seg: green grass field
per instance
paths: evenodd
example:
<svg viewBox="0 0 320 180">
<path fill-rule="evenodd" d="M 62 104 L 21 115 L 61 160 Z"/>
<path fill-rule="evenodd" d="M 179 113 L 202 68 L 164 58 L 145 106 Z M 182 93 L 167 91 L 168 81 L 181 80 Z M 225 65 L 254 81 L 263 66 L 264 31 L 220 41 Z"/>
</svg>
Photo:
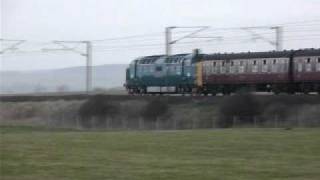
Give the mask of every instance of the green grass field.
<svg viewBox="0 0 320 180">
<path fill-rule="evenodd" d="M 0 180 L 64 180 L 68 179 L 81 180 L 123 179 L 136 180 L 151 179 L 182 180 L 195 179 L 204 180 L 208 179 L 227 180 L 261 180 L 265 179 L 320 180 L 320 129 L 295 129 L 291 130 L 275 129 L 232 129 L 210 130 L 162 131 L 140 131 L 96 132 L 85 132 L 61 130 L 49 130 L 38 128 L 16 127 L 0 127 L 1 139 L 0 149 L 1 155 Z"/>
</svg>

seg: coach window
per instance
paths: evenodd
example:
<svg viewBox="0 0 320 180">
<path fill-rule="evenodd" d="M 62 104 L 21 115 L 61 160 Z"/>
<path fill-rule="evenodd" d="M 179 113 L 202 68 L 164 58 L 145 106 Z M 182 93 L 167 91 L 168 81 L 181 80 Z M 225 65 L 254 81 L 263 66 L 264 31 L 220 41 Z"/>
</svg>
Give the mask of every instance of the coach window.
<svg viewBox="0 0 320 180">
<path fill-rule="evenodd" d="M 310 58 L 308 58 L 307 61 L 308 65 L 311 61 Z"/>
<path fill-rule="evenodd" d="M 263 61 L 262 72 L 264 72 L 264 73 L 268 72 L 267 60 L 264 59 Z"/>
<path fill-rule="evenodd" d="M 220 73 L 222 73 L 222 74 L 226 72 L 225 63 L 226 62 L 222 62 L 222 64 L 220 68 Z"/>
<path fill-rule="evenodd" d="M 253 62 L 252 72 L 255 73 L 259 72 L 258 71 L 257 61 L 255 59 Z"/>
<path fill-rule="evenodd" d="M 230 61 L 229 73 L 234 73 L 235 71 L 234 65 L 234 61 Z"/>
<path fill-rule="evenodd" d="M 320 71 L 320 57 L 318 57 L 316 67 L 317 71 Z"/>
<path fill-rule="evenodd" d="M 239 71 L 238 69 L 239 73 L 244 73 L 244 63 L 245 62 L 241 61 L 239 63 L 239 69 L 238 67 Z"/>
<path fill-rule="evenodd" d="M 307 63 L 305 67 L 306 72 L 311 72 L 312 70 L 311 63 L 311 59 L 309 58 L 307 58 Z"/>
<path fill-rule="evenodd" d="M 277 62 L 277 60 L 275 58 L 273 61 L 273 64 L 276 64 Z"/>
<path fill-rule="evenodd" d="M 208 68 L 209 69 L 207 62 L 204 62 L 202 65 L 204 74 L 208 74 L 208 70 L 209 72 Z"/>
<path fill-rule="evenodd" d="M 214 74 L 216 71 L 216 62 L 212 62 L 212 64 L 210 65 L 212 65 L 211 69 L 211 73 Z"/>
</svg>

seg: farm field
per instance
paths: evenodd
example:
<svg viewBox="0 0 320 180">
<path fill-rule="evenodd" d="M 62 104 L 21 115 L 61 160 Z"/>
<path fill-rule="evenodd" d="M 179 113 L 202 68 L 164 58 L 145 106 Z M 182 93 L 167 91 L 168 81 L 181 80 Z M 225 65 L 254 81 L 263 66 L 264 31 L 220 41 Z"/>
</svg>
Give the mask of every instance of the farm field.
<svg viewBox="0 0 320 180">
<path fill-rule="evenodd" d="M 137 180 L 150 179 L 190 180 L 197 179 L 250 180 L 284 179 L 297 180 L 320 180 L 320 128 L 286 130 L 282 129 L 228 129 L 204 130 L 156 131 L 89 131 L 51 130 L 43 128 L 3 126 L 0 129 L 0 174 L 1 180 L 67 180 L 110 179 L 114 180 L 123 179 Z"/>
</svg>

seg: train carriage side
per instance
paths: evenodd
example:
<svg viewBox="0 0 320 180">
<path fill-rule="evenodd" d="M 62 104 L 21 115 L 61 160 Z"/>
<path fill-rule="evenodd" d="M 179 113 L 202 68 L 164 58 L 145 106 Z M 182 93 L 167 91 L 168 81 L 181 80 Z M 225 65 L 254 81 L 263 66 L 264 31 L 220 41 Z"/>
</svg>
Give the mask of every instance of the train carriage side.
<svg viewBox="0 0 320 180">
<path fill-rule="evenodd" d="M 319 92 L 320 94 L 320 49 L 307 49 L 303 50 L 298 50 L 294 53 L 293 60 L 294 67 L 293 69 L 294 79 L 296 91 L 305 92 L 303 93 L 315 92 Z"/>
<path fill-rule="evenodd" d="M 206 93 L 222 93 L 226 94 L 244 89 L 249 89 L 255 91 L 271 91 L 286 90 L 290 83 L 289 66 L 291 51 L 282 51 L 280 52 L 267 52 L 245 53 L 223 54 L 215 54 L 203 56 L 202 61 L 203 84 L 201 89 Z"/>
</svg>

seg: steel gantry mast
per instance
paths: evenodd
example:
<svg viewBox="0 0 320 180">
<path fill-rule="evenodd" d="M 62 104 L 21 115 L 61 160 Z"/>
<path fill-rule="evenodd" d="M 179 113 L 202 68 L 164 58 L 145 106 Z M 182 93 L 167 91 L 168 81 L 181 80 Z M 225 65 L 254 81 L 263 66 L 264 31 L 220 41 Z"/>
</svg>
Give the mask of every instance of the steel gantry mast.
<svg viewBox="0 0 320 180">
<path fill-rule="evenodd" d="M 222 36 L 199 36 L 200 33 L 209 29 L 211 27 L 207 26 L 189 26 L 181 27 L 175 26 L 165 27 L 165 51 L 166 55 L 171 55 L 172 51 L 172 45 L 184 39 L 191 38 L 203 38 L 222 41 L 224 40 Z M 281 51 L 283 48 L 283 27 L 281 26 L 256 26 L 252 27 L 243 27 L 229 28 L 225 28 L 211 29 L 214 30 L 244 30 L 251 34 L 251 36 L 255 39 L 259 39 L 264 41 L 274 46 L 276 51 Z M 177 39 L 173 40 L 172 36 L 173 30 L 173 29 L 177 29 L 179 28 L 185 28 L 194 29 L 194 31 L 190 31 L 190 33 Z M 275 38 L 274 40 L 270 40 L 270 39 L 255 31 L 256 30 L 260 30 L 258 29 L 275 30 Z"/>
<path fill-rule="evenodd" d="M 240 28 L 247 31 L 253 36 L 257 39 L 259 39 L 265 41 L 274 46 L 276 51 L 282 51 L 283 49 L 283 27 L 281 26 L 259 26 L 255 27 L 246 27 Z M 258 33 L 254 31 L 256 29 L 268 29 L 275 30 L 275 39 L 273 40 L 271 40 Z"/>
<path fill-rule="evenodd" d="M 92 72 L 92 42 L 90 41 L 53 41 L 53 43 L 61 46 L 63 48 L 57 49 L 41 49 L 44 51 L 71 51 L 79 54 L 85 57 L 86 57 L 86 93 L 89 94 L 92 90 L 92 77 L 93 79 Z M 74 48 L 71 48 L 66 45 L 67 44 L 85 44 L 85 52 L 83 52 L 79 51 Z"/>
<path fill-rule="evenodd" d="M 3 54 L 9 51 L 14 51 L 18 50 L 18 46 L 19 46 L 25 42 L 25 40 L 21 40 L 5 39 L 0 39 L 1 47 L 0 54 Z M 3 42 L 7 42 L 12 44 L 10 45 L 9 46 L 4 48 L 3 46 Z"/>
<path fill-rule="evenodd" d="M 167 56 L 171 55 L 172 51 L 172 45 L 184 39 L 191 38 L 200 38 L 215 39 L 219 39 L 223 38 L 219 36 L 209 37 L 205 37 L 195 36 L 199 33 L 209 28 L 209 26 L 172 26 L 170 27 L 166 27 L 165 30 L 165 52 Z M 172 39 L 172 30 L 175 29 L 194 29 L 194 30 L 183 36 L 176 39 Z"/>
</svg>

